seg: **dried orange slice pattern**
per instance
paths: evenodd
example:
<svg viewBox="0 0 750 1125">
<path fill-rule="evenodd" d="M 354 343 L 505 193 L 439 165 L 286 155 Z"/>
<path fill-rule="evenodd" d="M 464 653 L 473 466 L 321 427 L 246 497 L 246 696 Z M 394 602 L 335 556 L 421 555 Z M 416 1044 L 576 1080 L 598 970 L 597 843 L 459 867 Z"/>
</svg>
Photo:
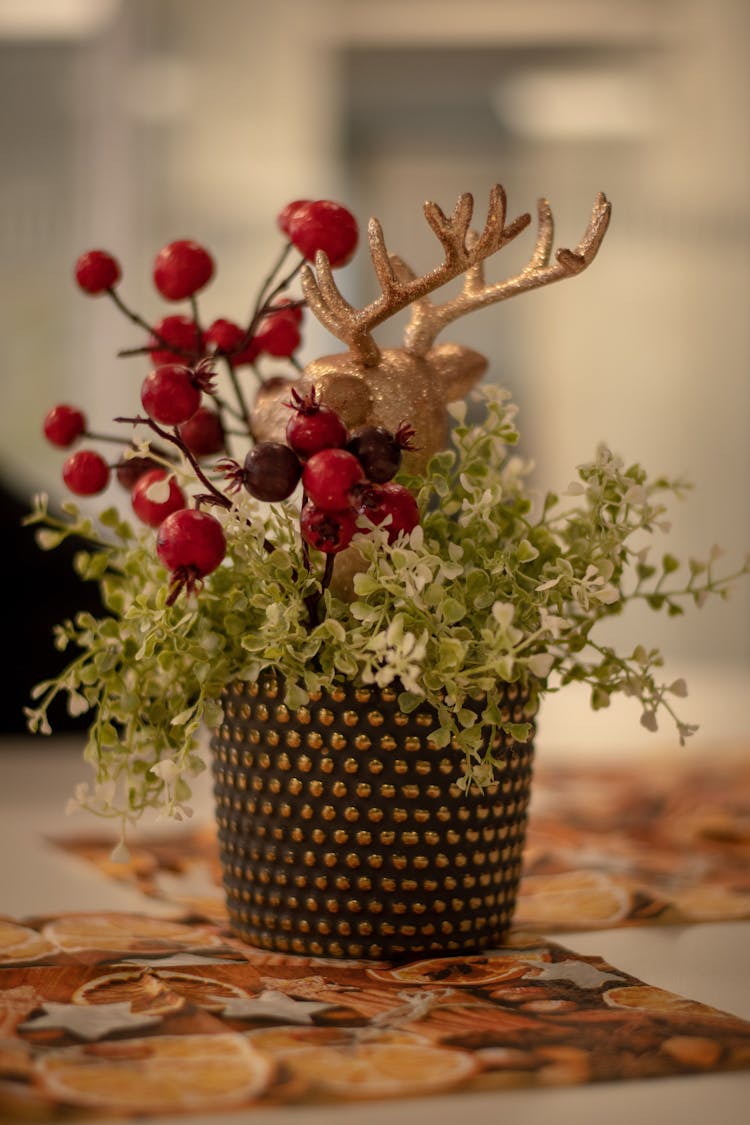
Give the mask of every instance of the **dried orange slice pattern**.
<svg viewBox="0 0 750 1125">
<path fill-rule="evenodd" d="M 403 1043 L 363 1043 L 344 1049 L 322 1046 L 301 1047 L 283 1052 L 284 1063 L 299 1077 L 303 1078 L 314 1089 L 346 1099 L 366 1099 L 426 1094 L 452 1088 L 468 1080 L 479 1070 L 479 1062 L 467 1052 L 438 1046 Z"/>
<path fill-rule="evenodd" d="M 479 956 L 437 958 L 409 963 L 398 968 L 382 969 L 370 969 L 367 974 L 375 979 L 396 983 L 413 984 L 433 984 L 445 987 L 480 987 L 491 983 L 522 977 L 528 970 L 528 964 L 515 957 Z M 528 954 L 529 958 L 540 959 L 540 954 Z"/>
<path fill-rule="evenodd" d="M 154 1037 L 63 1048 L 51 1051 L 37 1060 L 37 1075 L 45 1091 L 65 1103 L 86 1106 L 105 1112 L 140 1113 L 214 1110 L 244 1104 L 258 1097 L 270 1082 L 274 1063 L 239 1034 L 216 1034 Z"/>
<path fill-rule="evenodd" d="M 516 910 L 515 923 L 518 927 L 534 925 L 547 927 L 562 926 L 568 929 L 611 926 L 626 918 L 630 907 L 630 893 L 626 888 L 618 885 L 601 873 L 578 871 L 547 875 L 527 876 L 522 882 Z"/>
<path fill-rule="evenodd" d="M 709 1006 L 663 989 L 648 985 L 632 985 L 613 988 L 604 993 L 603 999 L 609 1006 L 614 1007 L 641 1010 L 672 1015 L 692 1015 L 704 1019 L 708 1017 L 730 1018 L 720 1011 Z"/>
<path fill-rule="evenodd" d="M 145 971 L 135 969 L 112 972 L 87 982 L 74 993 L 72 1002 L 88 1004 L 111 1003 L 130 1001 L 132 1012 L 147 1012 L 154 1015 L 178 1010 L 187 1001 L 207 1010 L 220 1012 L 229 998 L 249 998 L 247 991 L 233 984 L 197 973 L 154 967 Z"/>
<path fill-rule="evenodd" d="M 750 917 L 750 892 L 736 891 L 727 887 L 706 885 L 696 887 L 673 895 L 674 904 L 682 915 L 691 919 L 703 921 L 737 919 Z"/>
<path fill-rule="evenodd" d="M 165 1015 L 176 1011 L 184 1006 L 184 999 L 164 987 L 154 975 L 147 971 L 134 969 L 114 972 L 98 977 L 85 983 L 74 992 L 71 999 L 73 1003 L 91 1005 L 129 1002 L 133 1013 L 146 1012 L 151 1015 Z"/>
<path fill-rule="evenodd" d="M 221 943 L 215 935 L 200 927 L 190 926 L 160 918 L 134 914 L 118 913 L 114 914 L 78 914 L 61 916 L 48 923 L 42 931 L 44 936 L 53 941 L 65 952 L 100 950 L 147 955 L 152 955 L 172 951 L 176 946 L 192 948 L 217 945 Z"/>
<path fill-rule="evenodd" d="M 37 931 L 14 922 L 0 919 L 0 963 L 33 961 L 56 952 L 56 947 L 47 940 Z"/>
</svg>

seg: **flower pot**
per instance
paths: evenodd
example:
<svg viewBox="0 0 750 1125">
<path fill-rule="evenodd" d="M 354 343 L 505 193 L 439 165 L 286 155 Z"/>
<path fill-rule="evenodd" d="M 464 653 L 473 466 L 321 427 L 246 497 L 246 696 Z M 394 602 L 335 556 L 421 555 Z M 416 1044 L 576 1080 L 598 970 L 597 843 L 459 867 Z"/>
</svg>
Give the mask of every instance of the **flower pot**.
<svg viewBox="0 0 750 1125">
<path fill-rule="evenodd" d="M 395 690 L 344 685 L 312 696 L 308 705 L 292 710 L 285 705 L 282 681 L 268 674 L 255 683 L 234 682 L 224 691 L 224 722 L 212 737 L 214 783 L 221 865 L 232 932 L 253 946 L 292 954 L 389 960 L 414 956 L 478 950 L 497 944 L 511 923 L 520 875 L 533 760 L 533 741 L 520 744 L 496 732 L 495 755 L 503 761 L 497 780 L 485 788 L 459 789 L 464 754 L 454 747 L 438 749 L 428 737 L 438 724 L 434 710 L 426 705 L 407 715 L 400 713 Z M 529 720 L 528 695 L 517 685 L 506 685 L 504 705 L 512 721 Z"/>
</svg>

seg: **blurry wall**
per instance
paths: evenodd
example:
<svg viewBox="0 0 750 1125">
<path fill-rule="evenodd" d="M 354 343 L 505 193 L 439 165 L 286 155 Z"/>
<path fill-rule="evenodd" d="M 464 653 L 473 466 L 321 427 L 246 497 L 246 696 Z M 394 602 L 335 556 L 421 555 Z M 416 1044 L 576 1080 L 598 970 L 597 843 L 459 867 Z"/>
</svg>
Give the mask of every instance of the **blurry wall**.
<svg viewBox="0 0 750 1125">
<path fill-rule="evenodd" d="M 57 495 L 60 457 L 40 440 L 40 421 L 49 404 L 65 400 L 81 403 L 100 430 L 119 411 L 132 409 L 144 361 L 115 359 L 114 352 L 142 341 L 106 301 L 85 301 L 71 284 L 71 265 L 82 249 L 104 245 L 124 263 L 123 295 L 148 318 L 164 314 L 148 280 L 154 252 L 172 237 L 193 237 L 212 247 L 220 271 L 206 298 L 206 316 L 242 318 L 279 245 L 273 217 L 292 198 L 329 196 L 348 202 L 362 219 L 377 213 L 391 246 L 419 269 L 435 265 L 435 241 L 421 218 L 421 203 L 431 197 L 449 209 L 460 191 L 473 191 L 480 215 L 494 180 L 506 184 L 511 212 L 533 209 L 538 194 L 551 198 L 560 246 L 577 242 L 598 189 L 614 200 L 614 219 L 600 258 L 582 277 L 478 314 L 451 333 L 491 356 L 492 377 L 511 387 L 520 404 L 526 451 L 533 451 L 540 487 L 564 487 L 601 439 L 654 470 L 695 479 L 699 489 L 674 515 L 674 537 L 666 547 L 682 556 L 700 555 L 718 540 L 736 557 L 750 548 L 750 451 L 748 199 L 750 159 L 747 125 L 750 7 L 742 0 L 463 0 L 277 0 L 273 5 L 245 0 L 0 0 L 0 244 L 0 336 L 3 352 L 0 464 L 6 484 L 20 496 L 42 487 Z M 732 601 L 662 628 L 657 617 L 622 627 L 688 658 L 750 663 L 750 592 L 743 588 Z M 346 272 L 355 301 L 373 290 L 365 252 Z M 531 233 L 492 264 L 497 277 L 518 267 L 530 250 Z M 308 327 L 306 356 L 337 347 L 320 328 Z"/>
</svg>

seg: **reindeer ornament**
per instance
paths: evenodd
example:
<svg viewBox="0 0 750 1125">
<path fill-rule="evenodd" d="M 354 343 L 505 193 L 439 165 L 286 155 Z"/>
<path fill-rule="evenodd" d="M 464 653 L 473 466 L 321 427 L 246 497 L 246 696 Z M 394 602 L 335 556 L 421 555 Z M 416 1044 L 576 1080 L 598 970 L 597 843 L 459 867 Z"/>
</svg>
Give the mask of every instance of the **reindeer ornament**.
<svg viewBox="0 0 750 1125">
<path fill-rule="evenodd" d="M 506 224 L 506 194 L 501 184 L 492 187 L 484 230 L 477 234 L 470 226 L 475 202 L 470 192 L 460 196 L 450 217 L 434 202 L 424 203 L 424 216 L 443 248 L 443 261 L 430 272 L 419 277 L 398 257 L 388 252 L 379 220 L 371 218 L 368 229 L 370 253 L 381 294 L 367 306 L 357 310 L 340 293 L 325 253 L 317 252 L 314 270 L 306 265 L 300 275 L 306 303 L 318 320 L 349 348 L 345 353 L 324 356 L 309 363 L 298 381 L 272 380 L 258 391 L 251 417 L 253 434 L 257 441 L 283 441 L 289 414 L 287 405 L 292 387 L 302 395 L 314 388 L 320 401 L 336 410 L 350 431 L 365 425 L 379 425 L 394 433 L 403 421 L 414 428 L 413 450 L 405 454 L 405 467 L 414 472 L 423 471 L 433 454 L 447 445 L 449 426 L 447 405 L 464 397 L 481 379 L 487 367 L 486 357 L 469 348 L 451 343 L 435 344 L 435 339 L 445 326 L 470 312 L 582 272 L 594 259 L 608 227 L 611 207 L 604 194 L 597 195 L 586 231 L 575 249 L 558 249 L 552 261 L 554 226 L 550 206 L 545 198 L 538 201 L 538 235 L 529 263 L 515 276 L 489 285 L 484 280 L 484 262 L 518 236 L 532 221 L 528 212 Z M 407 307 L 412 310 L 401 347 L 380 349 L 372 336 L 373 329 Z M 352 547 L 336 557 L 333 586 L 340 596 L 348 596 L 359 556 Z M 462 291 L 442 303 L 433 302 L 430 295 L 464 274 Z"/>
<path fill-rule="evenodd" d="M 364 309 L 356 309 L 341 295 L 324 252 L 317 253 L 314 272 L 308 265 L 302 270 L 302 285 L 307 304 L 318 320 L 349 348 L 347 352 L 312 360 L 298 381 L 271 382 L 258 393 L 251 419 L 256 440 L 282 440 L 288 416 L 287 403 L 291 385 L 302 394 L 314 387 L 320 400 L 338 411 L 349 429 L 364 425 L 381 425 L 395 432 L 401 422 L 409 421 L 416 434 L 409 469 L 423 470 L 433 453 L 445 447 L 448 431 L 447 403 L 462 399 L 483 376 L 487 363 L 485 357 L 465 346 L 433 343 L 445 326 L 470 312 L 582 272 L 596 255 L 608 226 L 611 208 L 603 193 L 597 196 L 587 230 L 575 250 L 559 249 L 551 262 L 554 231 L 552 213 L 547 199 L 538 202 L 538 235 L 533 253 L 525 268 L 511 278 L 487 285 L 482 264 L 516 237 L 532 220 L 527 212 L 506 225 L 506 195 L 501 185 L 492 187 L 486 223 L 480 235 L 469 229 L 475 201 L 469 192 L 460 197 L 450 218 L 432 201 L 424 205 L 425 218 L 444 249 L 444 260 L 434 270 L 418 278 L 399 257 L 388 253 L 380 223 L 373 217 L 368 228 L 371 258 L 382 294 Z M 410 306 L 413 310 L 400 348 L 379 349 L 371 333 L 380 324 Z M 432 303 L 430 295 L 462 274 L 466 276 L 461 293 L 441 304 Z"/>
</svg>

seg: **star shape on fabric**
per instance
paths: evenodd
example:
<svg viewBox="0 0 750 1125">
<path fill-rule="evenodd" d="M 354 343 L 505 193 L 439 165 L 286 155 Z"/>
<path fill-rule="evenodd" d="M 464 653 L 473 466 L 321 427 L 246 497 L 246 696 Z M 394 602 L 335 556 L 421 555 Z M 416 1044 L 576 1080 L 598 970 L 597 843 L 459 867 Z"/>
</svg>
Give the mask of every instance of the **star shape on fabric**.
<svg viewBox="0 0 750 1125">
<path fill-rule="evenodd" d="M 56 1029 L 68 1031 L 79 1038 L 91 1041 L 100 1039 L 111 1033 L 144 1027 L 159 1022 L 162 1017 L 143 1013 L 133 1013 L 130 1001 L 104 1004 L 74 1004 L 46 1001 L 42 1004 L 43 1014 L 34 1016 L 19 1026 L 21 1030 L 34 1031 L 44 1029 Z"/>
<path fill-rule="evenodd" d="M 603 971 L 598 969 L 590 963 L 578 960 L 567 960 L 562 962 L 552 963 L 534 961 L 528 962 L 529 966 L 535 970 L 533 974 L 534 979 L 550 981 L 566 980 L 583 989 L 595 989 L 609 981 L 616 981 L 620 982 L 625 979 L 621 974 Z"/>
<path fill-rule="evenodd" d="M 301 1000 L 297 1000 L 278 990 L 266 989 L 254 997 L 245 998 L 235 997 L 226 1000 L 221 1014 L 229 1018 L 248 1019 L 266 1019 L 288 1024 L 312 1024 L 314 1014 L 336 1007 L 330 1003 Z"/>
<path fill-rule="evenodd" d="M 232 956 L 216 956 L 212 954 L 204 955 L 180 952 L 168 956 L 143 958 L 126 956 L 118 960 L 117 965 L 134 966 L 157 969 L 163 967 L 179 967 L 192 965 L 201 966 L 246 963 L 246 959 L 240 955 Z"/>
</svg>

